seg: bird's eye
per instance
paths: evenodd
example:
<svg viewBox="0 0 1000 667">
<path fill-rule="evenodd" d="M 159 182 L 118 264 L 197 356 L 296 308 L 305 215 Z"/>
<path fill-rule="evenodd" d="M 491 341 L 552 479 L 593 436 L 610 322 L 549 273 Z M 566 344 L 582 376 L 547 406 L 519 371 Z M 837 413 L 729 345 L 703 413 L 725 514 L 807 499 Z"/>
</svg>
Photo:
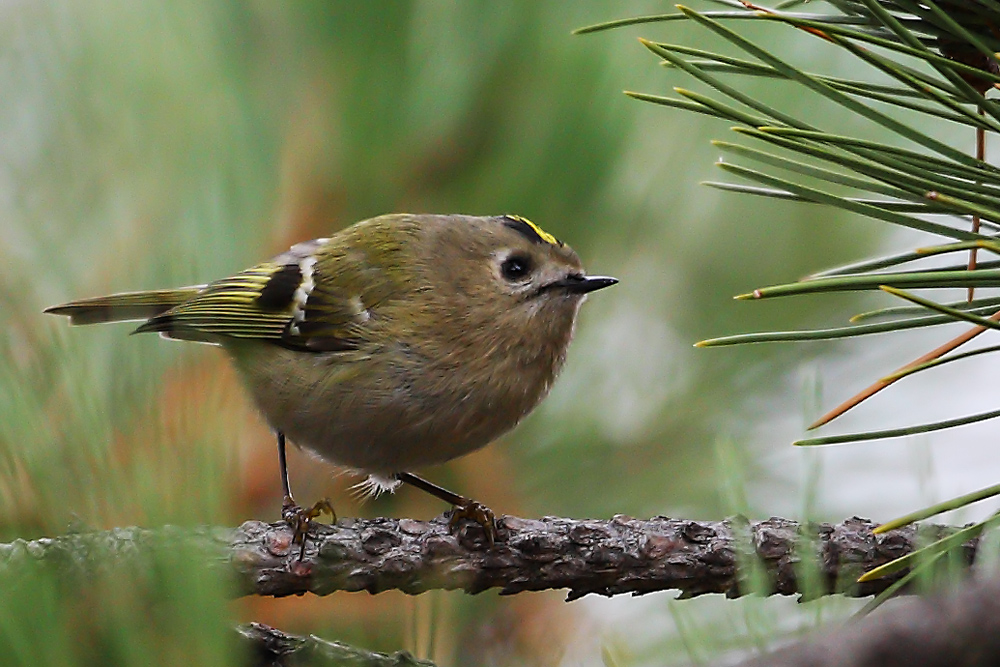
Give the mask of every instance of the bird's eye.
<svg viewBox="0 0 1000 667">
<path fill-rule="evenodd" d="M 523 280 L 532 271 L 532 264 L 530 258 L 522 255 L 511 255 L 501 263 L 501 273 L 504 278 L 509 281 L 514 282 Z"/>
</svg>

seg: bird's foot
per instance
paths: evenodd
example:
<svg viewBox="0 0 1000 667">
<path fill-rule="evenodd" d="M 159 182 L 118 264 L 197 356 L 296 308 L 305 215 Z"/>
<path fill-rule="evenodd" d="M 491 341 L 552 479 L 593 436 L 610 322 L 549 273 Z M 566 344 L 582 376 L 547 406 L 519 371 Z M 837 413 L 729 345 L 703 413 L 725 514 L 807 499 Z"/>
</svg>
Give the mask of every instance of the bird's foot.
<svg viewBox="0 0 1000 667">
<path fill-rule="evenodd" d="M 454 533 L 461 520 L 466 519 L 470 520 L 481 526 L 484 532 L 489 546 L 493 548 L 497 537 L 497 525 L 495 516 L 492 510 L 476 500 L 465 499 L 464 504 L 456 504 L 449 520 L 449 531 Z"/>
<path fill-rule="evenodd" d="M 337 517 L 330 500 L 325 498 L 315 503 L 312 507 L 305 509 L 296 504 L 292 496 L 285 496 L 282 508 L 282 517 L 293 529 L 293 544 L 301 544 L 299 560 L 303 560 L 306 540 L 310 528 L 314 520 L 324 514 L 329 514 L 336 523 Z"/>
<path fill-rule="evenodd" d="M 412 473 L 404 472 L 393 475 L 396 480 L 410 485 L 422 490 L 454 506 L 449 522 L 449 532 L 454 534 L 459 523 L 463 519 L 470 519 L 481 527 L 485 534 L 489 547 L 495 544 L 497 537 L 497 525 L 494 513 L 483 504 L 450 491 Z"/>
</svg>

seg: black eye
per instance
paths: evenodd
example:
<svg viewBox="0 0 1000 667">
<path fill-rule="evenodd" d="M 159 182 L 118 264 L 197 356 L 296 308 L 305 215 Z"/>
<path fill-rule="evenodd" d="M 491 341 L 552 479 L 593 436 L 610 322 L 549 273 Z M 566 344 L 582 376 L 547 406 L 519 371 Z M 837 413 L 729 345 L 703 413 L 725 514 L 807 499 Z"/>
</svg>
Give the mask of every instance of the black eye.
<svg viewBox="0 0 1000 667">
<path fill-rule="evenodd" d="M 530 258 L 522 255 L 512 255 L 504 260 L 501 266 L 501 273 L 506 280 L 513 282 L 522 280 L 532 271 L 532 264 Z"/>
</svg>

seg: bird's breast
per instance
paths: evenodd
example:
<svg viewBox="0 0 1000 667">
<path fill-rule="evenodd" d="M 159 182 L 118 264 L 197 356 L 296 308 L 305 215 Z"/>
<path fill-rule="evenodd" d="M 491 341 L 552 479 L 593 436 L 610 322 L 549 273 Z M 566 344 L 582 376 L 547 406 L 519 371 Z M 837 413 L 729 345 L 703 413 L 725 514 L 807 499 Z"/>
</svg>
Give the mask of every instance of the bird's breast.
<svg viewBox="0 0 1000 667">
<path fill-rule="evenodd" d="M 478 346 L 463 345 L 447 349 L 438 344 L 397 342 L 350 352 L 306 353 L 256 341 L 229 349 L 258 407 L 272 427 L 283 432 L 293 442 L 338 465 L 383 474 L 412 470 L 446 461 L 482 447 L 514 427 L 545 396 L 562 360 L 562 354 L 532 355 L 485 340 Z"/>
</svg>

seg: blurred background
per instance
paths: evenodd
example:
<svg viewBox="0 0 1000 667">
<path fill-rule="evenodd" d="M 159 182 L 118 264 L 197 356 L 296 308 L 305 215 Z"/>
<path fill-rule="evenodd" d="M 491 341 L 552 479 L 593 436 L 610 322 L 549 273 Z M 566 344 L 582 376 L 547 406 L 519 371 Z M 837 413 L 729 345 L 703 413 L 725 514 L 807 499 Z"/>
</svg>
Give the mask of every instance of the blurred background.
<svg viewBox="0 0 1000 667">
<path fill-rule="evenodd" d="M 837 520 L 856 514 L 881 519 L 996 481 L 987 425 L 901 442 L 804 451 L 789 446 L 818 413 L 952 334 L 936 332 L 853 345 L 770 345 L 696 351 L 694 341 L 727 333 L 841 324 L 864 303 L 835 297 L 756 303 L 733 302 L 731 296 L 899 245 L 882 225 L 817 208 L 722 193 L 698 185 L 718 175 L 709 139 L 730 134 L 725 123 L 628 99 L 622 89 L 662 94 L 691 80 L 661 67 L 636 36 L 703 46 L 711 40 L 685 23 L 642 26 L 588 36 L 570 36 L 573 28 L 615 18 L 670 10 L 660 2 L 457 1 L 367 2 L 36 2 L 0 4 L 0 541 L 133 525 L 235 525 L 246 519 L 277 520 L 281 499 L 273 437 L 248 401 L 223 355 L 213 348 L 129 335 L 130 324 L 72 329 L 41 309 L 73 298 L 210 281 L 358 220 L 389 212 L 518 213 L 575 247 L 590 272 L 615 275 L 622 283 L 585 304 L 567 367 L 548 400 L 519 428 L 489 448 L 424 474 L 505 514 L 610 518 L 615 513 L 718 519 L 732 514 Z M 92 581 L 81 594 L 34 572 L 0 597 L 0 653 L 38 664 L 234 664 L 228 629 L 249 619 L 383 651 L 404 649 L 447 665 L 683 665 L 753 648 L 850 612 L 857 603 L 835 599 L 800 605 L 791 600 L 673 600 L 674 594 L 564 604 L 560 591 L 511 597 L 436 592 L 413 598 L 395 592 L 286 599 L 230 599 L 223 581 L 191 581 L 179 551 L 146 571 Z M 837 428 L 887 427 L 986 409 L 966 401 L 982 368 L 941 371 L 942 385 L 895 388 Z M 412 490 L 360 504 L 347 492 L 356 481 L 295 450 L 289 471 L 300 502 L 331 496 L 340 516 L 434 516 L 447 508 Z M 849 67 L 806 36 L 778 28 L 770 33 L 806 69 Z M 791 88 L 779 92 L 786 109 L 808 114 L 812 101 Z M 26 644 L 22 637 L 42 626 L 50 641 Z M 955 134 L 956 145 L 972 147 L 973 137 Z"/>
</svg>

